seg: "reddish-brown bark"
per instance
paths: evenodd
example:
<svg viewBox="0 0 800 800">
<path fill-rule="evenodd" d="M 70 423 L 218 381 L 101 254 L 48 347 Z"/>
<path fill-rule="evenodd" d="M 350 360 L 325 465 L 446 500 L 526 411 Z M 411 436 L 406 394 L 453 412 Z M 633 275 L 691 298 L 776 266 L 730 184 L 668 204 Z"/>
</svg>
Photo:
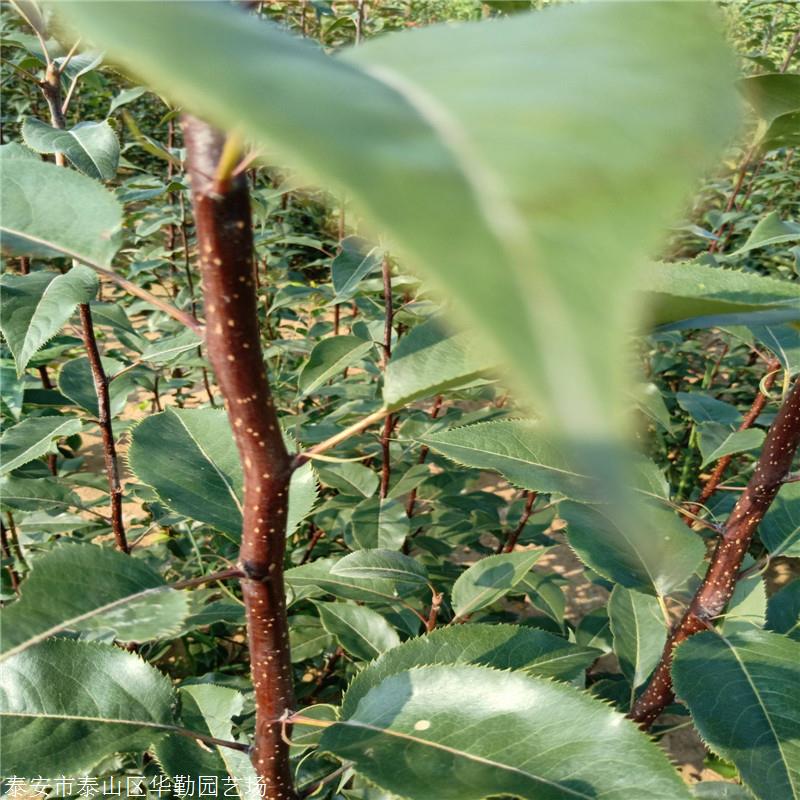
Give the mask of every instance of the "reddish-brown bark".
<svg viewBox="0 0 800 800">
<path fill-rule="evenodd" d="M 767 373 L 763 380 L 763 391 L 760 390 L 737 430 L 741 431 L 751 428 L 763 410 L 768 400 L 767 392 L 774 385 L 781 363 L 777 360 L 771 360 L 768 364 Z M 724 474 L 732 460 L 733 454 L 722 456 L 716 464 L 708 480 L 705 484 L 697 500 L 690 509 L 693 514 L 697 514 L 713 495 L 720 483 Z M 694 522 L 690 516 L 686 520 L 687 525 L 691 526 Z"/>
<path fill-rule="evenodd" d="M 649 727 L 658 716 L 674 699 L 671 675 L 671 666 L 674 647 L 689 637 L 709 627 L 724 611 L 733 593 L 742 562 L 755 531 L 777 494 L 790 470 L 800 442 L 800 380 L 798 380 L 784 402 L 769 431 L 751 479 L 727 521 L 720 539 L 712 556 L 706 576 L 685 613 L 668 638 L 660 661 L 645 690 L 634 705 L 629 716 L 643 727 Z"/>
<path fill-rule="evenodd" d="M 288 490 L 292 464 L 284 443 L 269 386 L 261 349 L 257 313 L 250 203 L 246 175 L 215 177 L 225 140 L 223 134 L 202 121 L 185 114 L 182 120 L 190 176 L 205 307 L 207 349 L 229 416 L 244 473 L 243 528 L 239 568 L 248 576 L 241 581 L 246 608 L 252 679 L 255 691 L 256 727 L 252 761 L 270 800 L 292 800 L 296 797 L 292 784 L 287 745 L 282 735 L 282 718 L 289 714 L 294 703 L 283 575 Z"/>
<path fill-rule="evenodd" d="M 95 336 L 90 306 L 82 303 L 79 308 L 82 330 L 82 336 L 92 374 L 98 405 L 98 422 L 102 437 L 104 461 L 110 496 L 111 524 L 117 548 L 123 552 L 128 553 L 129 549 L 124 527 L 122 506 L 123 496 L 117 452 L 112 427 L 112 416 L 110 406 L 109 381 L 102 364 L 101 357 Z"/>
</svg>

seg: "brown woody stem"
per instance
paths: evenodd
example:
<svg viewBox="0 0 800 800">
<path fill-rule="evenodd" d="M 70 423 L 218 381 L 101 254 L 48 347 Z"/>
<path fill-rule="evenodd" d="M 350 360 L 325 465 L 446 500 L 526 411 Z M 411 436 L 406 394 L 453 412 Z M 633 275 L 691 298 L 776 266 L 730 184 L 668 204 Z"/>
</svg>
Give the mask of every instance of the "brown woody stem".
<svg viewBox="0 0 800 800">
<path fill-rule="evenodd" d="M 122 500 L 123 492 L 121 484 L 118 456 L 112 428 L 109 391 L 109 381 L 102 364 L 101 358 L 94 332 L 91 310 L 89 304 L 80 304 L 79 311 L 83 339 L 91 370 L 98 404 L 98 421 L 102 438 L 105 467 L 110 493 L 111 524 L 117 548 L 123 552 L 128 553 L 129 549 L 124 527 L 122 508 Z"/>
<path fill-rule="evenodd" d="M 753 474 L 727 521 L 713 555 L 706 575 L 685 613 L 669 637 L 658 665 L 645 690 L 633 706 L 630 717 L 644 728 L 648 728 L 674 697 L 671 675 L 671 666 L 674 647 L 696 633 L 707 629 L 725 609 L 733 593 L 744 556 L 754 533 L 784 482 L 800 443 L 800 380 L 797 380 L 771 426 Z"/>
<path fill-rule="evenodd" d="M 763 410 L 768 400 L 767 392 L 775 383 L 780 365 L 779 360 L 771 360 L 768 365 L 767 372 L 759 391 L 749 410 L 737 430 L 741 431 L 751 428 Z M 722 456 L 716 464 L 709 479 L 705 484 L 697 500 L 690 509 L 696 515 L 712 496 L 719 485 L 725 472 L 732 461 L 733 454 Z M 686 521 L 688 525 L 692 526 L 692 519 L 687 517 Z"/>
<path fill-rule="evenodd" d="M 508 537 L 504 544 L 498 547 L 496 553 L 508 553 L 512 552 L 532 513 L 533 506 L 537 498 L 537 493 L 529 490 L 526 494 L 526 502 L 521 516 L 517 526 Z"/>
<path fill-rule="evenodd" d="M 79 304 L 82 336 L 91 369 L 97 399 L 106 473 L 109 487 L 112 530 L 118 549 L 125 553 L 129 552 L 124 526 L 122 511 L 122 492 L 118 460 L 111 423 L 110 401 L 108 387 L 108 378 L 103 367 L 99 350 L 95 336 L 90 308 L 89 304 Z M 61 95 L 60 71 L 56 65 L 48 59 L 44 81 L 40 85 L 48 106 L 53 127 L 60 129 L 65 129 L 65 120 Z M 66 166 L 63 153 L 56 153 L 56 163 L 60 166 Z M 51 471 L 56 472 L 52 468 L 56 465 L 51 460 Z"/>
<path fill-rule="evenodd" d="M 294 705 L 283 575 L 288 492 L 292 463 L 284 443 L 267 378 L 260 342 L 254 269 L 254 251 L 249 193 L 245 174 L 230 177 L 222 187 L 213 182 L 226 140 L 223 134 L 199 119 L 184 114 L 182 120 L 191 186 L 207 323 L 206 339 L 208 354 L 226 405 L 244 473 L 243 528 L 239 568 L 247 575 L 241 582 L 246 611 L 249 648 L 256 709 L 256 725 L 252 762 L 270 800 L 295 800 L 287 745 L 282 735 L 282 721 Z"/>
</svg>

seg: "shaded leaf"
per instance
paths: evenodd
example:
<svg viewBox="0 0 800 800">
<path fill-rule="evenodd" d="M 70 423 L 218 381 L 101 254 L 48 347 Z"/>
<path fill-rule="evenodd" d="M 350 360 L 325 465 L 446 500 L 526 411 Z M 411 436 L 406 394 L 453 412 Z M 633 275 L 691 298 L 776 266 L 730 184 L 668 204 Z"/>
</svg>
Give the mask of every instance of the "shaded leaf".
<svg viewBox="0 0 800 800">
<path fill-rule="evenodd" d="M 8 158 L 5 151 L 0 151 L 4 186 L 0 201 L 0 229 L 3 253 L 47 257 L 62 255 L 106 267 L 119 248 L 122 210 L 114 196 L 93 179 L 51 163 L 22 159 Z"/>
<path fill-rule="evenodd" d="M 697 634 L 678 646 L 673 660 L 672 673 L 677 696 L 689 707 L 696 727 L 707 744 L 723 757 L 736 765 L 743 780 L 761 800 L 796 800 L 800 786 L 800 738 L 796 735 L 800 727 L 800 644 L 784 636 L 765 631 L 751 630 L 724 637 L 710 631 Z"/>
<path fill-rule="evenodd" d="M 495 602 L 506 594 L 521 581 L 545 551 L 541 550 L 531 550 L 488 556 L 475 563 L 459 576 L 452 588 L 452 604 L 457 617 L 464 617 Z"/>
<path fill-rule="evenodd" d="M 58 153 L 66 155 L 75 167 L 88 176 L 100 180 L 110 180 L 115 177 L 119 161 L 119 143 L 113 130 L 107 122 L 82 122 L 67 130 L 55 128 L 35 118 L 29 117 L 24 120 L 21 132 L 25 143 L 35 151 L 41 153 Z"/>
<path fill-rule="evenodd" d="M 185 594 L 168 588 L 163 579 L 141 560 L 116 551 L 87 544 L 61 544 L 38 558 L 28 578 L 21 584 L 21 598 L 1 611 L 0 651 L 4 660 L 39 643 L 44 639 L 66 631 L 98 634 L 112 632 L 117 640 L 125 642 L 142 642 L 175 633 L 188 612 L 188 601 Z"/>
<path fill-rule="evenodd" d="M 772 556 L 784 555 L 795 557 L 800 557 L 800 482 L 790 482 L 783 485 L 759 526 L 759 537 Z"/>
<path fill-rule="evenodd" d="M 381 265 L 383 254 L 377 247 L 372 247 L 362 238 L 355 236 L 348 236 L 341 241 L 341 251 L 332 262 L 332 282 L 337 302 L 341 302 L 353 296 L 361 280 Z"/>
<path fill-rule="evenodd" d="M 43 775 L 85 776 L 103 758 L 114 753 L 143 751 L 162 733 L 173 726 L 172 713 L 173 693 L 170 681 L 138 656 L 113 646 L 55 638 L 23 652 L 5 662 L 0 673 L 0 716 L 3 720 L 2 728 L 4 771 L 19 777 L 33 778 Z"/>
<path fill-rule="evenodd" d="M 0 307 L 0 329 L 15 359 L 18 375 L 22 375 L 34 354 L 59 332 L 63 325 L 69 320 L 78 304 L 89 302 L 97 293 L 98 281 L 96 274 L 88 267 L 76 265 L 65 274 L 46 272 L 37 272 L 26 275 L 4 274 L 0 279 L 3 301 Z"/>
<path fill-rule="evenodd" d="M 662 613 L 656 598 L 616 585 L 612 591 L 608 605 L 608 611 L 614 651 L 618 658 L 622 671 L 630 685 L 630 707 L 635 699 L 635 689 L 645 682 L 659 661 L 667 636 Z"/>
<path fill-rule="evenodd" d="M 369 661 L 375 658 L 381 653 L 394 647 L 400 643 L 398 634 L 382 615 L 366 607 L 344 602 L 330 603 L 315 603 L 324 629 L 349 653 L 359 659 Z"/>
<path fill-rule="evenodd" d="M 447 334 L 437 320 L 430 320 L 414 328 L 400 339 L 393 352 L 385 373 L 383 395 L 386 406 L 393 409 L 423 398 L 466 384 L 487 371 L 493 365 L 486 358 L 482 358 L 476 353 L 477 347 L 476 336 L 465 333 Z"/>
<path fill-rule="evenodd" d="M 236 779 L 219 785 L 229 797 L 239 797 L 243 800 L 256 800 L 259 796 L 256 774 L 247 754 L 233 749 L 199 744 L 184 736 L 170 734 L 160 739 L 154 748 L 159 764 L 167 776 L 214 776 L 220 781 L 230 778 Z M 233 740 L 231 717 L 241 715 L 245 699 L 242 694 L 232 689 L 211 684 L 198 684 L 181 687 L 178 691 L 180 702 L 180 722 L 185 728 L 228 741 Z"/>
<path fill-rule="evenodd" d="M 82 426 L 80 420 L 75 417 L 65 416 L 49 416 L 47 417 L 30 417 L 11 427 L 6 429 L 0 438 L 0 475 L 5 475 L 35 459 L 55 451 L 55 442 L 62 438 L 68 437 L 81 431 Z"/>
<path fill-rule="evenodd" d="M 582 505 L 567 501 L 559 506 L 559 514 L 568 522 L 567 535 L 569 543 L 584 563 L 601 575 L 627 588 L 650 594 L 666 594 L 678 587 L 693 573 L 705 555 L 705 548 L 701 538 L 689 530 L 672 511 L 652 503 L 642 503 L 641 513 L 620 518 L 613 516 L 606 507 Z"/>
<path fill-rule="evenodd" d="M 786 635 L 795 640 L 800 642 L 800 580 L 794 580 L 769 598 L 767 606 L 766 627 L 770 630 Z"/>
<path fill-rule="evenodd" d="M 307 362 L 300 373 L 298 384 L 302 395 L 304 396 L 312 393 L 329 380 L 340 375 L 345 368 L 361 360 L 373 347 L 373 343 L 354 336 L 345 335 L 329 337 L 321 340 L 314 347 Z"/>
<path fill-rule="evenodd" d="M 87 411 L 96 418 L 100 415 L 96 390 L 90 362 L 86 356 L 72 359 L 62 366 L 58 379 L 58 389 L 66 398 Z M 112 417 L 118 416 L 125 410 L 129 396 L 137 388 L 132 371 L 126 373 L 108 383 L 110 411 Z M 106 376 L 111 376 L 125 368 L 125 364 L 115 359 L 104 357 L 100 358 Z"/>
</svg>

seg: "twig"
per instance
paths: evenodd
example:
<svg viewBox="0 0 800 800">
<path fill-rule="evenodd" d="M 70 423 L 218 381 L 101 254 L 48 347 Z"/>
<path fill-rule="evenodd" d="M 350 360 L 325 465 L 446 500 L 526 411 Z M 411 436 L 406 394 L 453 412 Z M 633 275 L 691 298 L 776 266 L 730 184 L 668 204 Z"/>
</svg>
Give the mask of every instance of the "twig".
<svg viewBox="0 0 800 800">
<path fill-rule="evenodd" d="M 331 437 L 312 447 L 295 455 L 292 463 L 293 469 L 298 467 L 320 454 L 325 452 L 377 422 L 385 418 L 390 412 L 388 408 L 382 407 Z"/>
<path fill-rule="evenodd" d="M 320 528 L 316 528 L 311 537 L 300 561 L 298 565 L 305 565 L 309 560 L 313 550 L 317 543 L 326 533 Z"/>
<path fill-rule="evenodd" d="M 768 393 L 775 381 L 780 370 L 780 362 L 775 359 L 768 363 L 767 373 L 762 381 L 757 394 L 749 410 L 743 419 L 737 430 L 742 431 L 751 428 L 763 410 L 769 398 Z M 709 479 L 705 484 L 696 502 L 690 507 L 695 515 L 705 505 L 717 489 L 725 472 L 733 459 L 733 453 L 719 458 Z M 692 520 L 687 518 L 687 524 L 691 526 Z"/>
<path fill-rule="evenodd" d="M 91 310 L 88 304 L 79 304 L 79 310 L 84 344 L 91 369 L 98 405 L 99 417 L 98 421 L 102 437 L 105 466 L 110 495 L 111 523 L 117 548 L 125 553 L 129 552 L 124 526 L 122 510 L 122 500 L 123 492 L 120 479 L 120 473 L 111 421 L 110 400 L 108 387 L 109 382 L 103 367 L 94 332 Z"/>
<path fill-rule="evenodd" d="M 8 572 L 13 591 L 18 594 L 19 590 L 20 578 L 13 565 L 13 556 L 10 549 L 5 525 L 0 520 L 0 547 L 2 550 L 2 556 L 10 562 L 7 567 Z"/>
<path fill-rule="evenodd" d="M 505 543 L 498 546 L 496 553 L 508 553 L 512 552 L 531 515 L 533 507 L 539 493 L 532 491 L 527 491 L 524 509 L 517 526 L 514 530 L 508 537 Z"/>
<path fill-rule="evenodd" d="M 190 579 L 185 580 L 170 584 L 171 588 L 178 590 L 190 588 L 208 583 L 232 579 L 240 579 L 245 577 L 245 573 L 237 567 L 224 570 Z"/>
</svg>

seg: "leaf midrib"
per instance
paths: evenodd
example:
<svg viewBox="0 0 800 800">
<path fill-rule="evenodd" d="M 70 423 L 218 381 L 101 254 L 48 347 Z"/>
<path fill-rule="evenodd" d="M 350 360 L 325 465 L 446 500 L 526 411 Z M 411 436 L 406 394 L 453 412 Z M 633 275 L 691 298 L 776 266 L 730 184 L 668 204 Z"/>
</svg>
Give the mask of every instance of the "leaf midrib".
<svg viewBox="0 0 800 800">
<path fill-rule="evenodd" d="M 762 702 L 760 694 L 744 662 L 731 642 L 723 636 L 719 636 L 721 640 L 730 650 L 741 670 L 749 685 L 773 737 L 778 751 L 781 757 L 781 761 L 788 783 L 792 788 L 794 794 L 797 796 L 796 791 L 797 788 L 793 779 L 792 771 L 789 769 L 787 757 L 783 749 L 781 741 L 773 725 L 771 716 Z"/>
<path fill-rule="evenodd" d="M 459 749 L 404 733 L 353 720 L 343 720 L 334 724 L 360 728 L 394 737 L 425 746 L 431 747 L 471 761 L 509 772 L 518 774 L 545 785 L 552 787 L 581 800 L 596 800 L 596 795 L 587 795 L 556 782 L 522 769 Z"/>
</svg>

